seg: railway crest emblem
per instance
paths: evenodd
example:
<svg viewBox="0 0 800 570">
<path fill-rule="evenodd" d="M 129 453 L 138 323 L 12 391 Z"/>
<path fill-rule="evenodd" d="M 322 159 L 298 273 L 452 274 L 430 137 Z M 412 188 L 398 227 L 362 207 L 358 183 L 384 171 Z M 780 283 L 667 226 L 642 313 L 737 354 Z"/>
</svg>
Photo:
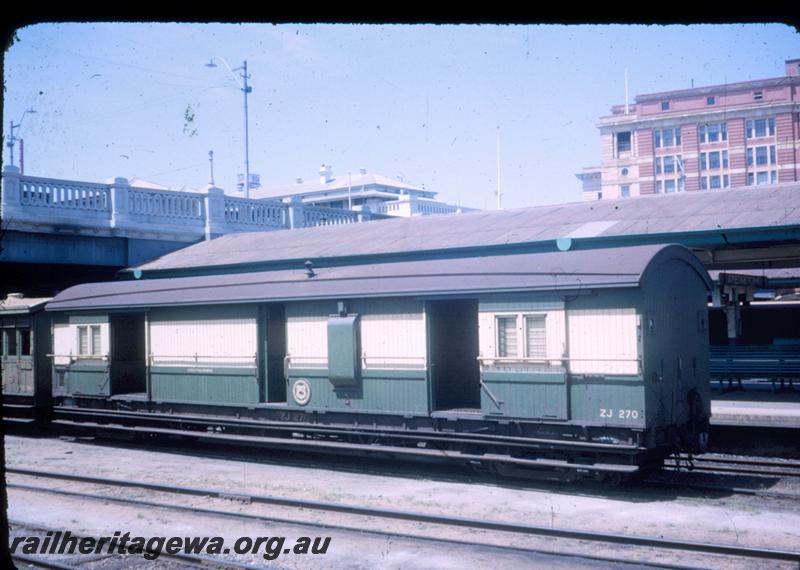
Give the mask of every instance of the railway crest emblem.
<svg viewBox="0 0 800 570">
<path fill-rule="evenodd" d="M 292 391 L 293 397 L 297 404 L 304 406 L 310 401 L 311 395 L 310 385 L 307 380 L 300 378 L 293 384 Z"/>
</svg>

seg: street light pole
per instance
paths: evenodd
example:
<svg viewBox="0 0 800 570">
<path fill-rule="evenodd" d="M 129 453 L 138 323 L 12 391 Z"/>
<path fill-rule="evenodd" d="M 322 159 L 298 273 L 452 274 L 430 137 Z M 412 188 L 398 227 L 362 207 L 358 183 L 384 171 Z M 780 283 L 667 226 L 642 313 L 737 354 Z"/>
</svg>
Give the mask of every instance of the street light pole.
<svg viewBox="0 0 800 570">
<path fill-rule="evenodd" d="M 19 132 L 19 130 L 26 114 L 34 114 L 37 112 L 32 108 L 27 108 L 23 113 L 18 124 L 14 124 L 13 120 L 10 121 L 10 125 L 7 145 L 10 152 L 10 164 L 14 166 L 14 147 L 18 139 L 14 131 Z"/>
<path fill-rule="evenodd" d="M 245 151 L 245 178 L 244 185 L 247 199 L 249 199 L 250 179 L 249 154 L 249 127 L 248 104 L 248 95 L 252 91 L 252 87 L 248 85 L 249 76 L 247 70 L 247 61 L 245 60 L 242 66 L 234 69 L 232 69 L 225 59 L 219 56 L 212 56 L 205 67 L 217 67 L 213 60 L 218 59 L 223 63 L 239 86 L 244 95 L 244 117 Z M 241 80 L 235 71 L 242 71 Z"/>
</svg>

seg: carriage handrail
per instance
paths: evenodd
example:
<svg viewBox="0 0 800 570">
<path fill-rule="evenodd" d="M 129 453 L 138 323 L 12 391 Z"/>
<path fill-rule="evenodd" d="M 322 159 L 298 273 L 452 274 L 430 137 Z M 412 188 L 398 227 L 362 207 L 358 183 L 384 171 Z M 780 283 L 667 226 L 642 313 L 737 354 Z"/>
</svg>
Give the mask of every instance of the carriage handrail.
<svg viewBox="0 0 800 570">
<path fill-rule="evenodd" d="M 583 361 L 590 362 L 598 361 L 605 362 L 641 362 L 641 357 L 629 358 L 584 358 L 562 357 L 490 357 L 478 356 L 477 360 L 481 362 L 488 361 L 513 362 L 527 363 L 534 362 L 545 363 L 555 361 L 572 361 L 579 362 Z"/>
<path fill-rule="evenodd" d="M 108 360 L 109 356 L 105 354 L 103 355 L 87 355 L 67 354 L 63 354 L 49 353 L 45 355 L 48 358 L 69 358 L 75 360 L 83 359 L 86 360 Z"/>
</svg>

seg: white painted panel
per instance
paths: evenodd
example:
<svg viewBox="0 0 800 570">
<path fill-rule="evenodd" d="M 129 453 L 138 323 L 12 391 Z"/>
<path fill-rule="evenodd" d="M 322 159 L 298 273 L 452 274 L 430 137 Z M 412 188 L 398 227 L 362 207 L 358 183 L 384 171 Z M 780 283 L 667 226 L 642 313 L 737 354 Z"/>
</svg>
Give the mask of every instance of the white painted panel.
<svg viewBox="0 0 800 570">
<path fill-rule="evenodd" d="M 54 354 L 54 363 L 58 365 L 68 365 L 71 359 L 66 355 L 77 354 L 77 349 L 76 342 L 77 332 L 68 324 L 54 324 L 53 334 Z"/>
<path fill-rule="evenodd" d="M 360 315 L 362 355 L 366 356 L 366 368 L 425 368 L 426 342 L 426 328 L 424 314 L 424 305 L 421 301 L 401 299 L 360 301 L 352 304 L 350 310 Z"/>
<path fill-rule="evenodd" d="M 497 333 L 496 318 L 510 316 L 516 318 L 517 327 L 517 346 L 520 352 L 526 344 L 524 325 L 525 317 L 531 315 L 545 315 L 546 343 L 546 357 L 550 364 L 561 364 L 561 360 L 564 356 L 566 347 L 565 316 L 564 310 L 555 309 L 551 310 L 538 310 L 493 312 L 483 311 L 478 314 L 480 356 L 489 359 L 497 356 Z M 520 353 L 518 358 L 524 358 L 524 354 Z"/>
<path fill-rule="evenodd" d="M 329 315 L 334 313 L 336 306 L 330 302 L 289 303 L 286 307 L 287 352 L 291 357 L 292 367 L 327 367 L 327 323 Z"/>
<path fill-rule="evenodd" d="M 638 374 L 638 366 L 637 317 L 635 309 L 629 308 L 573 310 L 568 311 L 570 371 L 579 374 Z"/>
<path fill-rule="evenodd" d="M 78 330 L 78 326 L 84 326 L 88 328 L 91 342 L 91 327 L 100 326 L 100 342 L 101 344 L 99 354 L 90 355 L 97 357 L 108 357 L 110 344 L 109 335 L 109 323 L 105 323 L 75 324 L 69 324 L 63 323 L 54 325 L 54 350 L 53 354 L 57 355 L 54 359 L 54 364 L 69 364 L 71 359 L 70 356 L 77 357 L 80 353 Z"/>
<path fill-rule="evenodd" d="M 374 299 L 348 302 L 348 313 L 357 313 L 359 317 L 362 355 L 366 355 L 366 368 L 424 368 L 426 360 L 426 327 L 423 302 L 405 299 Z M 323 367 L 327 365 L 327 325 L 329 316 L 336 313 L 336 304 L 329 302 L 310 302 L 286 305 L 287 329 L 287 349 L 294 367 Z"/>
<path fill-rule="evenodd" d="M 194 364 L 234 366 L 254 366 L 257 347 L 256 307 L 225 307 L 220 309 L 210 308 L 194 311 L 183 309 L 155 309 L 150 316 L 150 349 L 154 364 L 170 364 L 179 365 Z"/>
</svg>

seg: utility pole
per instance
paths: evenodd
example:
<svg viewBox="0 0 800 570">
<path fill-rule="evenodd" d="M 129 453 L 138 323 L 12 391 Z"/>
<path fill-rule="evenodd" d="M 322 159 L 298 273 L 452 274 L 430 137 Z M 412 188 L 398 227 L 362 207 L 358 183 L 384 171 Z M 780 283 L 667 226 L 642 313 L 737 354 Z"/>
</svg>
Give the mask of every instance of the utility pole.
<svg viewBox="0 0 800 570">
<path fill-rule="evenodd" d="M 242 90 L 244 94 L 244 113 L 245 145 L 245 180 L 246 198 L 249 199 L 250 179 L 249 152 L 249 131 L 248 108 L 248 94 L 253 90 L 248 84 L 249 76 L 247 72 L 247 62 L 246 59 L 243 63 L 243 80 L 244 84 Z"/>
<path fill-rule="evenodd" d="M 497 153 L 497 187 L 496 191 L 497 209 L 498 210 L 502 209 L 501 202 L 501 184 L 500 179 L 501 175 L 500 166 L 500 127 L 498 126 L 496 131 Z"/>
<path fill-rule="evenodd" d="M 34 114 L 37 112 L 32 108 L 27 108 L 23 113 L 18 124 L 14 124 L 13 120 L 10 122 L 8 138 L 6 145 L 9 149 L 10 155 L 10 164 L 14 166 L 14 147 L 18 139 L 22 143 L 21 139 L 17 138 L 16 134 L 21 127 L 25 116 L 28 114 Z M 22 144 L 21 146 L 21 162 L 22 160 Z"/>
<path fill-rule="evenodd" d="M 243 93 L 244 101 L 244 153 L 245 177 L 244 182 L 245 196 L 249 199 L 249 191 L 251 186 L 249 158 L 249 127 L 248 104 L 248 96 L 252 91 L 252 87 L 248 84 L 249 78 L 247 60 L 243 60 L 243 64 L 240 68 L 232 69 L 225 59 L 219 56 L 213 56 L 205 66 L 208 67 L 217 67 L 213 60 L 219 59 L 225 66 L 231 74 Z M 234 73 L 241 70 L 241 78 Z"/>
</svg>

